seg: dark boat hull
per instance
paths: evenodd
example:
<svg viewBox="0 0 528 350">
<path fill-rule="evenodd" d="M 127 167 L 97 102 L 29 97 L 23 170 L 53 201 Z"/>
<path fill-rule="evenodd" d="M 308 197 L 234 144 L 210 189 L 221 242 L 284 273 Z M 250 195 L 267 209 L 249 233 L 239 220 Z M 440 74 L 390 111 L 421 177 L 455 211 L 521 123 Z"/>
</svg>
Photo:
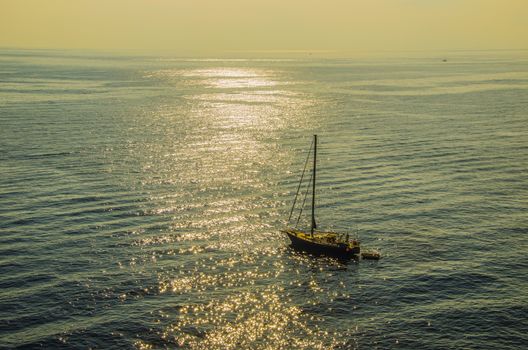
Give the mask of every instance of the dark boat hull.
<svg viewBox="0 0 528 350">
<path fill-rule="evenodd" d="M 296 235 L 288 231 L 282 231 L 287 234 L 291 242 L 291 246 L 295 249 L 311 253 L 317 255 L 324 255 L 333 257 L 344 258 L 354 258 L 358 257 L 360 253 L 360 247 L 355 247 L 351 249 L 344 244 L 340 245 L 333 245 L 323 244 L 300 238 Z"/>
</svg>

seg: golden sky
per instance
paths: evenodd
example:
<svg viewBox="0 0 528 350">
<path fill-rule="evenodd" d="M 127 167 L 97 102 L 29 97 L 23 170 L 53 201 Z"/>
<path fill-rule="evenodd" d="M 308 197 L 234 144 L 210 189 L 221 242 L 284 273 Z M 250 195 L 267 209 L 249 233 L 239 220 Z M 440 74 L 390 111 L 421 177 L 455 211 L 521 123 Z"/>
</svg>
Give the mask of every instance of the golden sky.
<svg viewBox="0 0 528 350">
<path fill-rule="evenodd" d="M 134 51 L 183 55 L 213 55 L 230 53 L 306 51 L 323 52 L 357 52 L 403 50 L 498 49 L 528 49 L 528 0 L 0 0 L 0 47 L 29 48 L 87 49 L 118 51 Z"/>
</svg>

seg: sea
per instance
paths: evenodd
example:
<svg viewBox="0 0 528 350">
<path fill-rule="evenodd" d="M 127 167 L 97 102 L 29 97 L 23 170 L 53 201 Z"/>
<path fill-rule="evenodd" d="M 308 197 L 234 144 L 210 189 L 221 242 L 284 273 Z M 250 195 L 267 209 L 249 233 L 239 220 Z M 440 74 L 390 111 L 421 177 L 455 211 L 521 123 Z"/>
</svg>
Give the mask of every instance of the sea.
<svg viewBox="0 0 528 350">
<path fill-rule="evenodd" d="M 0 54 L 0 349 L 522 349 L 528 346 L 528 51 L 386 52 L 378 55 L 325 58 L 299 54 L 295 57 L 206 58 L 97 53 L 82 51 L 1 49 Z M 318 135 L 316 218 L 319 229 L 346 232 L 360 240 L 363 249 L 380 251 L 382 259 L 341 261 L 295 251 L 280 230 L 288 225 L 309 226 L 310 199 L 302 207 L 303 185 L 290 224 L 288 218 L 314 133 Z"/>
</svg>

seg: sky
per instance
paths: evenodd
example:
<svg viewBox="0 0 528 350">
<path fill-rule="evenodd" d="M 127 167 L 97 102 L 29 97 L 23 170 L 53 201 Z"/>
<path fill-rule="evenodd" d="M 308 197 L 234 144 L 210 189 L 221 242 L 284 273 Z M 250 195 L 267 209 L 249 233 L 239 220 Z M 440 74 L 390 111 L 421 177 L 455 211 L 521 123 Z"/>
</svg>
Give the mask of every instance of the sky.
<svg viewBox="0 0 528 350">
<path fill-rule="evenodd" d="M 186 55 L 221 55 L 225 54 L 309 52 L 354 54 L 360 52 L 383 51 L 472 50 L 528 49 L 528 0 L 0 0 L 0 47 L 9 48 L 72 49 L 89 49 L 107 51 L 129 51 L 160 54 Z"/>
</svg>

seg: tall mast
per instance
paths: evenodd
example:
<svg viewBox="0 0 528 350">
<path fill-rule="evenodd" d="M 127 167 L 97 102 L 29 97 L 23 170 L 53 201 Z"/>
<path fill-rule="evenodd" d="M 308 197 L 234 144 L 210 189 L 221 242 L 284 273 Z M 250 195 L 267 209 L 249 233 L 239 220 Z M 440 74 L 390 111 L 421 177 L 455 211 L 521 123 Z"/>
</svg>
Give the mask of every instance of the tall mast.
<svg viewBox="0 0 528 350">
<path fill-rule="evenodd" d="M 314 135 L 314 147 L 313 168 L 313 174 L 312 195 L 312 205 L 311 226 L 311 235 L 313 238 L 313 234 L 316 227 L 315 214 L 315 195 L 316 173 L 316 165 L 317 143 L 317 135 Z"/>
</svg>

